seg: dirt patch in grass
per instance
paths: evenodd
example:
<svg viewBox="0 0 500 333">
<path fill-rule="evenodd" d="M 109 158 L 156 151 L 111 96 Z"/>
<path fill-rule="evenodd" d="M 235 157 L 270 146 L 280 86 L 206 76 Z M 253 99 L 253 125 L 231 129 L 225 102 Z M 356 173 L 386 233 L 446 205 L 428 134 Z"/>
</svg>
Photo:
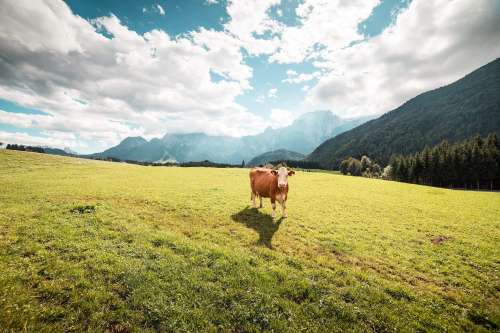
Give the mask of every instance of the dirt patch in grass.
<svg viewBox="0 0 500 333">
<path fill-rule="evenodd" d="M 450 239 L 450 237 L 444 236 L 440 235 L 442 236 L 433 237 L 431 240 L 431 242 L 435 245 L 440 245 L 444 243 L 446 241 Z"/>
<path fill-rule="evenodd" d="M 88 214 L 93 213 L 96 211 L 96 207 L 93 205 L 80 205 L 73 207 L 70 211 L 71 213 L 78 214 Z"/>
</svg>

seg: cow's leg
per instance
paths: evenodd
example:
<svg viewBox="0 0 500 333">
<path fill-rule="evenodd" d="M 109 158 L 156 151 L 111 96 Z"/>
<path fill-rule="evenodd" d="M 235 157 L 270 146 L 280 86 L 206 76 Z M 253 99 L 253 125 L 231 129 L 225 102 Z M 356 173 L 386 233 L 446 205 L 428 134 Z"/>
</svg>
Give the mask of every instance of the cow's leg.
<svg viewBox="0 0 500 333">
<path fill-rule="evenodd" d="M 263 206 L 263 203 L 262 196 L 259 196 L 260 202 L 260 208 L 264 207 Z"/>
<path fill-rule="evenodd" d="M 281 203 L 282 209 L 282 214 L 283 218 L 287 218 L 288 216 L 286 209 L 286 202 L 284 199 Z"/>
<path fill-rule="evenodd" d="M 255 199 L 256 195 L 252 190 L 251 196 L 252 206 L 254 208 L 256 208 L 256 203 Z"/>
<path fill-rule="evenodd" d="M 272 219 L 275 220 L 276 216 L 275 210 L 276 208 L 276 204 L 274 200 L 271 200 L 272 212 Z"/>
</svg>

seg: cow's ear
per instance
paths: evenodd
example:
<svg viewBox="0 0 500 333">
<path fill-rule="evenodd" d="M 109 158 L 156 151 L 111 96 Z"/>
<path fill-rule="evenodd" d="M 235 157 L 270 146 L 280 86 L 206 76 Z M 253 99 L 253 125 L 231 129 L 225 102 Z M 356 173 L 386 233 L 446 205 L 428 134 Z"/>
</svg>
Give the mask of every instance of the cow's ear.
<svg viewBox="0 0 500 333">
<path fill-rule="evenodd" d="M 291 170 L 288 172 L 288 176 L 291 176 L 295 174 L 295 171 Z"/>
<path fill-rule="evenodd" d="M 277 174 L 278 176 L 278 174 L 277 170 L 272 170 L 271 173 L 276 176 Z"/>
</svg>

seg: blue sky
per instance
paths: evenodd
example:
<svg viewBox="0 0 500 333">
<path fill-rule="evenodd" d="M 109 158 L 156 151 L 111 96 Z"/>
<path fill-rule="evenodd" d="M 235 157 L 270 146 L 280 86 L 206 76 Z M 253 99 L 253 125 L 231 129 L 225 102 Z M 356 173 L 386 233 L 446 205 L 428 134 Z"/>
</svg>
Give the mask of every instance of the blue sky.
<svg viewBox="0 0 500 333">
<path fill-rule="evenodd" d="M 234 1 L 210 0 L 188 1 L 71 1 L 47 0 L 36 2 L 22 0 L 5 5 L 0 17 L 0 86 L 0 141 L 68 147 L 86 153 L 105 149 L 128 136 L 139 135 L 149 138 L 175 132 L 204 132 L 208 134 L 236 136 L 257 133 L 269 126 L 278 127 L 285 126 L 302 113 L 325 108 L 343 117 L 353 117 L 380 114 L 388 111 L 420 92 L 448 83 L 498 56 L 499 4 L 493 0 L 480 0 L 473 7 L 469 1 L 426 0 L 355 0 L 351 1 L 283 0 Z M 471 19 L 466 23 L 457 23 L 466 11 Z M 457 48 L 462 51 L 451 59 L 448 54 Z M 466 37 L 477 33 L 473 43 Z M 431 79 L 427 73 L 437 73 Z"/>
<path fill-rule="evenodd" d="M 71 0 L 66 1 L 74 13 L 89 20 L 112 14 L 116 15 L 125 25 L 141 34 L 154 29 L 161 29 L 173 36 L 181 35 L 202 28 L 220 31 L 224 29 L 224 23 L 228 22 L 230 18 L 226 10 L 227 1 L 219 1 L 213 4 L 204 0 L 194 1 L 108 1 L 79 1 Z M 259 56 L 247 56 L 244 62 L 252 67 L 253 71 L 251 82 L 253 89 L 237 97 L 237 101 L 256 114 L 265 116 L 274 108 L 292 110 L 305 97 L 305 93 L 302 89 L 305 84 L 286 84 L 281 81 L 287 78 L 286 71 L 291 69 L 301 73 L 308 73 L 316 71 L 309 60 L 296 64 L 285 64 L 269 63 L 267 54 Z M 377 5 L 369 17 L 358 24 L 359 33 L 368 37 L 373 37 L 380 33 L 393 22 L 396 13 L 406 8 L 411 0 L 384 0 Z M 290 25 L 299 25 L 295 10 L 302 1 L 292 0 L 284 0 L 281 5 L 270 11 L 273 18 Z M 277 88 L 276 98 L 267 98 L 268 93 L 271 88 Z M 283 12 L 282 17 L 275 14 L 278 7 Z M 158 9 L 158 4 L 164 9 L 165 14 L 161 15 Z M 307 85 L 315 84 L 314 80 Z"/>
<path fill-rule="evenodd" d="M 161 29 L 174 36 L 181 35 L 200 28 L 212 29 L 220 31 L 224 29 L 223 24 L 230 20 L 226 10 L 226 2 L 222 1 L 212 4 L 205 1 L 148 1 L 126 2 L 113 0 L 115 1 L 67 1 L 74 13 L 90 20 L 100 16 L 114 14 L 130 28 L 142 34 L 153 29 Z M 287 79 L 286 70 L 290 69 L 300 72 L 311 72 L 315 70 L 309 61 L 296 64 L 283 64 L 269 63 L 268 56 L 248 56 L 244 61 L 253 68 L 253 76 L 251 82 L 253 90 L 237 97 L 237 101 L 255 113 L 264 116 L 273 108 L 290 109 L 299 104 L 305 93 L 302 89 L 303 85 L 293 85 L 282 83 L 282 80 Z M 393 13 L 408 7 L 409 1 L 393 0 L 387 0 L 381 2 L 367 19 L 359 23 L 359 31 L 365 36 L 375 36 L 392 23 L 394 18 Z M 283 16 L 278 17 L 274 11 L 273 16 L 280 21 L 297 25 L 295 11 L 300 2 L 287 0 L 282 7 Z M 265 98 L 271 88 L 279 89 L 276 98 Z M 158 9 L 158 5 L 165 9 L 165 15 L 161 15 Z M 264 97 L 264 102 L 258 101 Z"/>
</svg>

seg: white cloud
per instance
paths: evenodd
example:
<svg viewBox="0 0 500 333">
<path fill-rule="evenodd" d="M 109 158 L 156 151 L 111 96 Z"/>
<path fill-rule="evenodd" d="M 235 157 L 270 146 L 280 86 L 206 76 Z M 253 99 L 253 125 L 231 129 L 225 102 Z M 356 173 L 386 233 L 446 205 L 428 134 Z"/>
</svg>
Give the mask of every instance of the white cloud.
<svg viewBox="0 0 500 333">
<path fill-rule="evenodd" d="M 320 50 L 324 48 L 337 50 L 348 46 L 353 41 L 362 40 L 363 36 L 358 31 L 358 24 L 369 17 L 374 7 L 378 6 L 379 0 L 349 0 L 351 1 L 337 0 L 325 1 L 323 0 L 305 0 L 296 8 L 295 12 L 300 22 L 300 25 L 283 27 L 279 30 L 280 36 L 278 51 L 271 55 L 270 62 L 287 63 L 299 63 L 307 59 L 317 57 Z"/>
<path fill-rule="evenodd" d="M 274 109 L 271 109 L 270 117 L 271 125 L 272 128 L 278 128 L 285 127 L 293 123 L 294 118 L 293 113 L 287 110 L 276 108 L 272 108 Z"/>
<path fill-rule="evenodd" d="M 159 4 L 156 5 L 156 6 L 160 15 L 163 15 L 161 16 L 165 15 L 165 11 L 161 5 Z"/>
<path fill-rule="evenodd" d="M 276 98 L 277 96 L 277 88 L 271 88 L 270 90 L 269 88 L 268 94 L 268 98 Z"/>
<path fill-rule="evenodd" d="M 275 52 L 279 44 L 279 38 L 275 35 L 281 28 L 281 24 L 271 18 L 268 14 L 268 10 L 275 5 L 279 4 L 280 0 L 254 0 L 242 1 L 235 0 L 228 1 L 227 12 L 231 19 L 224 26 L 227 32 L 236 37 L 244 48 L 252 55 L 269 54 Z M 273 36 L 264 36 L 268 34 Z"/>
<path fill-rule="evenodd" d="M 174 39 L 162 30 L 153 30 L 142 35 L 130 30 L 115 16 L 99 17 L 90 23 L 72 12 L 63 1 L 49 0 L 33 2 L 27 0 L 3 4 L 0 13 L 0 86 L 0 97 L 34 109 L 45 111 L 49 116 L 30 115 L 16 116 L 1 114 L 3 122 L 61 132 L 74 132 L 77 139 L 99 142 L 106 146 L 116 143 L 128 135 L 160 136 L 169 131 L 203 131 L 209 134 L 238 135 L 255 133 L 261 129 L 263 120 L 235 102 L 235 98 L 251 88 L 252 69 L 244 63 L 239 42 L 226 33 L 203 29 Z M 216 82 L 211 80 L 211 70 L 224 78 Z M 107 38 L 98 32 L 105 32 L 113 37 Z"/>
<path fill-rule="evenodd" d="M 142 9 L 143 14 L 144 13 L 148 12 L 147 11 L 147 10 L 144 6 Z"/>
<path fill-rule="evenodd" d="M 299 74 L 294 71 L 287 71 L 288 76 L 286 79 L 282 80 L 282 82 L 287 83 L 294 83 L 296 84 L 320 78 L 322 74 L 320 73 L 322 72 L 318 71 L 311 73 L 305 73 Z"/>
<path fill-rule="evenodd" d="M 219 1 L 217 0 L 206 0 L 206 3 L 209 5 L 218 4 Z"/>
<path fill-rule="evenodd" d="M 366 41 L 344 49 L 330 49 L 321 53 L 326 61 L 319 61 L 315 64 L 330 70 L 309 93 L 308 99 L 310 107 L 332 107 L 342 115 L 353 116 L 387 112 L 420 93 L 453 82 L 475 69 L 500 56 L 500 2 L 493 0 L 479 0 L 474 2 L 466 0 L 414 0 L 406 11 L 399 14 L 395 23 L 380 35 Z"/>
</svg>

